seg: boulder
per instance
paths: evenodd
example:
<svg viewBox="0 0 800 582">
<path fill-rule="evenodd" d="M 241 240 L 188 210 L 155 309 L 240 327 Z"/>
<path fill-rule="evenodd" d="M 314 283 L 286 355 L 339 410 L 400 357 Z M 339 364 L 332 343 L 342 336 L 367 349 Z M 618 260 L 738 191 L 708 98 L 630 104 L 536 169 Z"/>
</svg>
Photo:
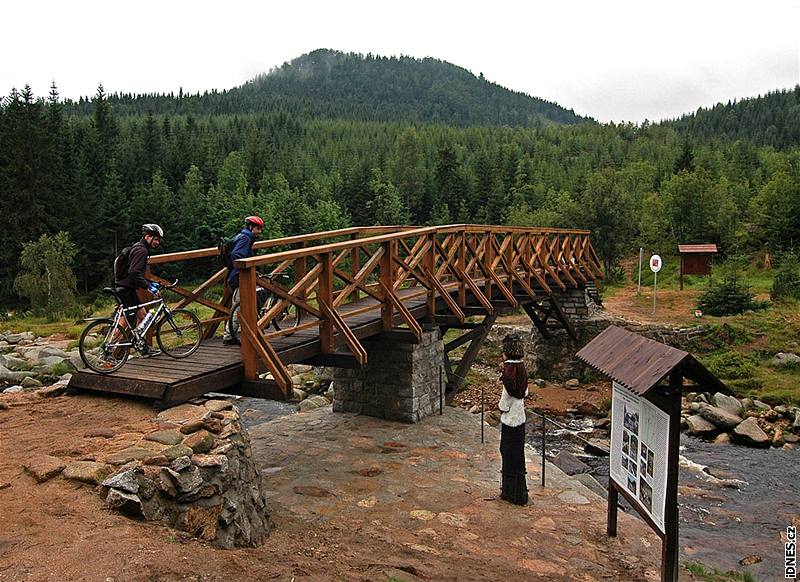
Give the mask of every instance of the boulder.
<svg viewBox="0 0 800 582">
<path fill-rule="evenodd" d="M 58 356 L 47 356 L 39 359 L 34 367 L 35 370 L 47 373 L 52 373 L 55 368 L 66 368 L 73 371 L 75 368 L 70 359 Z"/>
<path fill-rule="evenodd" d="M 733 435 L 736 440 L 745 444 L 761 447 L 769 446 L 770 442 L 770 438 L 759 426 L 756 419 L 751 417 L 743 421 L 734 428 Z"/>
<path fill-rule="evenodd" d="M 710 422 L 700 415 L 694 415 L 688 417 L 686 420 L 689 434 L 697 436 L 709 436 L 718 431 L 717 426 Z"/>
<path fill-rule="evenodd" d="M 713 443 L 716 444 L 727 444 L 731 443 L 731 437 L 729 433 L 721 433 L 714 439 Z"/>
<path fill-rule="evenodd" d="M 319 395 L 313 395 L 306 399 L 301 402 L 299 406 L 299 411 L 304 412 L 329 405 L 330 401 L 323 396 Z"/>
<path fill-rule="evenodd" d="M 294 388 L 293 391 L 293 399 L 299 401 L 301 401 L 307 398 L 308 394 L 307 392 L 303 390 L 298 388 Z"/>
<path fill-rule="evenodd" d="M 584 401 L 577 404 L 576 407 L 577 413 L 583 416 L 603 417 L 606 413 L 602 410 L 596 405 L 588 401 Z"/>
<path fill-rule="evenodd" d="M 591 468 L 570 452 L 561 450 L 553 460 L 553 463 L 568 475 L 575 475 L 581 473 L 587 473 L 591 471 Z"/>
<path fill-rule="evenodd" d="M 578 389 L 579 385 L 580 387 L 580 382 L 577 378 L 573 378 L 568 380 L 565 384 L 566 388 L 572 390 Z"/>
<path fill-rule="evenodd" d="M 43 346 L 39 351 L 39 359 L 52 356 L 59 357 L 63 359 L 69 359 L 70 355 L 66 352 L 58 348 L 50 346 Z"/>
<path fill-rule="evenodd" d="M 67 383 L 60 381 L 52 385 L 42 388 L 37 391 L 37 394 L 43 397 L 56 397 L 62 395 L 66 391 L 67 387 Z"/>
<path fill-rule="evenodd" d="M 4 366 L 0 365 L 0 382 L 13 383 L 19 383 L 23 381 L 27 377 L 31 376 L 31 373 L 26 371 L 12 371 Z"/>
<path fill-rule="evenodd" d="M 7 334 L 4 341 L 8 342 L 10 344 L 18 344 L 22 341 L 26 340 L 28 341 L 32 341 L 35 339 L 35 335 L 30 332 L 23 332 L 21 333 Z"/>
<path fill-rule="evenodd" d="M 21 384 L 23 388 L 28 389 L 37 388 L 43 386 L 42 382 L 35 378 L 30 376 L 23 379 Z"/>
<path fill-rule="evenodd" d="M 715 406 L 726 411 L 735 416 L 739 416 L 742 411 L 743 407 L 742 403 L 737 399 L 735 397 L 726 395 L 720 392 L 715 394 L 713 398 Z"/>
<path fill-rule="evenodd" d="M 546 382 L 544 379 L 540 378 L 536 378 L 533 382 L 536 387 L 544 387 L 546 383 Z"/>
<path fill-rule="evenodd" d="M 770 405 L 762 401 L 755 399 L 752 402 L 754 408 L 761 410 L 768 410 L 772 409 Z"/>
<path fill-rule="evenodd" d="M 14 385 L 9 387 L 4 390 L 3 391 L 4 394 L 9 394 L 18 393 L 23 391 L 23 389 L 21 385 Z"/>
<path fill-rule="evenodd" d="M 701 416 L 718 427 L 725 430 L 733 428 L 740 424 L 742 420 L 739 416 L 731 413 L 721 408 L 715 406 L 705 405 L 700 408 L 699 413 Z"/>
<path fill-rule="evenodd" d="M 24 359 L 20 358 L 14 356 L 9 354 L 10 355 L 0 355 L 0 366 L 5 367 L 10 370 L 18 370 L 22 367 L 26 367 L 28 364 Z"/>
<path fill-rule="evenodd" d="M 63 471 L 65 465 L 60 458 L 48 455 L 38 454 L 26 461 L 23 465 L 23 469 L 33 476 L 38 483 L 44 482 L 54 477 Z"/>
<path fill-rule="evenodd" d="M 745 410 L 747 410 L 753 407 L 753 400 L 750 398 L 744 398 L 741 400 L 742 406 Z"/>
<path fill-rule="evenodd" d="M 770 365 L 774 367 L 800 367 L 800 355 L 789 353 L 780 352 L 775 355 L 775 357 L 770 361 Z"/>
<path fill-rule="evenodd" d="M 92 484 L 101 484 L 111 472 L 111 468 L 107 464 L 90 461 L 76 461 L 69 464 L 64 468 L 63 473 L 64 478 Z"/>
</svg>

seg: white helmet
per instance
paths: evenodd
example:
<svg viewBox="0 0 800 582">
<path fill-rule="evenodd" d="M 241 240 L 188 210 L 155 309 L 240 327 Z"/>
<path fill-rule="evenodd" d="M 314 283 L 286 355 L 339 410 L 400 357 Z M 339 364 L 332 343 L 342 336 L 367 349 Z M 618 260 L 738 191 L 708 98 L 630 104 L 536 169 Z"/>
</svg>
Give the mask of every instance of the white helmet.
<svg viewBox="0 0 800 582">
<path fill-rule="evenodd" d="M 142 235 L 148 234 L 152 234 L 157 236 L 163 238 L 164 234 L 163 230 L 160 226 L 156 224 L 149 223 L 142 226 Z"/>
</svg>

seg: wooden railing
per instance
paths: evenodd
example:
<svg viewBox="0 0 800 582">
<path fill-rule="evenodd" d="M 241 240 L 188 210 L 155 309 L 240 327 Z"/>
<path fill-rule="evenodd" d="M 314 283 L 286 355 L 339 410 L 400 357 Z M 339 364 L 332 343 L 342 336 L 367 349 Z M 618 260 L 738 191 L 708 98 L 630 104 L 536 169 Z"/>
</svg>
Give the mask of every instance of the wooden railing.
<svg viewBox="0 0 800 582">
<path fill-rule="evenodd" d="M 261 362 L 283 389 L 291 386 L 291 378 L 270 344 L 270 339 L 312 328 L 318 329 L 322 354 L 336 352 L 335 337 L 364 365 L 367 355 L 346 321 L 371 310 L 380 310 L 383 331 L 395 328 L 396 315 L 417 339 L 423 334 L 420 324 L 405 306 L 404 300 L 425 297 L 428 315 L 433 316 L 439 299 L 451 316 L 463 322 L 469 302 L 475 304 L 485 313 L 493 313 L 499 295 L 501 303 L 514 307 L 523 299 L 534 300 L 551 293 L 551 286 L 576 287 L 602 275 L 600 263 L 590 243 L 588 231 L 545 229 L 530 229 L 469 225 L 407 229 L 344 241 L 278 252 L 236 261 L 235 266 L 240 269 L 242 352 L 246 379 L 257 378 Z M 267 332 L 270 322 L 290 304 L 304 313 L 300 325 L 293 329 Z M 281 271 L 294 269 L 294 285 L 287 290 L 257 276 L 257 270 Z M 266 287 L 282 300 L 259 319 L 257 315 L 256 285 Z M 357 302 L 350 310 L 341 308 Z"/>
<path fill-rule="evenodd" d="M 235 266 L 240 269 L 240 325 L 245 379 L 255 381 L 263 365 L 283 391 L 291 390 L 291 376 L 271 344 L 276 338 L 313 330 L 319 334 L 321 353 L 331 354 L 345 347 L 360 365 L 366 363 L 367 354 L 348 322 L 371 311 L 379 312 L 382 330 L 393 330 L 399 321 L 418 339 L 423 329 L 404 302 L 424 299 L 430 319 L 438 307 L 460 323 L 471 312 L 493 313 L 497 305 L 513 306 L 551 294 L 552 288 L 577 287 L 602 275 L 600 263 L 589 240 L 589 231 L 468 225 L 452 225 L 425 228 L 403 227 L 377 227 L 355 228 L 256 242 L 254 249 L 276 249 L 271 253 L 236 261 Z M 201 304 L 214 312 L 204 321 L 206 338 L 211 336 L 230 313 L 230 293 L 225 286 L 221 299 L 210 299 L 206 294 L 224 283 L 227 271 L 221 267 L 213 276 L 193 290 L 177 286 L 175 290 L 182 298 L 178 305 Z M 151 266 L 217 256 L 216 247 L 150 257 Z M 270 331 L 270 323 L 290 305 L 303 313 L 298 327 Z M 281 300 L 259 319 L 257 311 L 257 288 L 260 284 Z M 287 289 L 257 274 L 292 271 L 293 283 Z"/>
</svg>

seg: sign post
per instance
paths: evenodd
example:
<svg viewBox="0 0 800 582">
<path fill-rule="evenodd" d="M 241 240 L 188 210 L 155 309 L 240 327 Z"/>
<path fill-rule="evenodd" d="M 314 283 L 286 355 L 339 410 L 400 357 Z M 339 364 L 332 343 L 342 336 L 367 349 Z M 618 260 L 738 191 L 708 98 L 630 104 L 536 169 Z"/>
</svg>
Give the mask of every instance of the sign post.
<svg viewBox="0 0 800 582">
<path fill-rule="evenodd" d="M 655 315 L 656 309 L 657 282 L 657 273 L 661 270 L 663 263 L 662 258 L 656 254 L 651 256 L 650 261 L 650 266 L 651 270 L 654 274 L 653 306 L 653 312 Z"/>
<path fill-rule="evenodd" d="M 639 267 L 638 276 L 637 293 L 638 297 L 641 293 L 641 282 L 642 266 L 644 249 L 640 247 L 639 252 Z"/>
</svg>

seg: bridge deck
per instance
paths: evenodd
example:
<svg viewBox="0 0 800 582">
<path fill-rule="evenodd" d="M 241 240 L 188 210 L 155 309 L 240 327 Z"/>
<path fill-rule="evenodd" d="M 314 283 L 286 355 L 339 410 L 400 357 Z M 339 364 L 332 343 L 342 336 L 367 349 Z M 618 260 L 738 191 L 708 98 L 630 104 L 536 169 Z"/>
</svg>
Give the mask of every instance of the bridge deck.
<svg viewBox="0 0 800 582">
<path fill-rule="evenodd" d="M 87 369 L 74 374 L 69 384 L 70 388 L 131 395 L 158 400 L 165 404 L 184 401 L 211 391 L 227 393 L 239 393 L 244 377 L 241 349 L 236 346 L 225 346 L 219 337 L 203 341 L 195 353 L 184 359 L 175 359 L 165 355 L 148 358 L 132 358 L 119 370 L 111 374 L 99 374 Z M 309 362 L 322 355 L 318 329 L 311 328 L 271 339 L 270 343 L 285 364 Z M 356 337 L 362 339 L 382 333 L 380 302 L 369 298 L 343 305 L 337 310 L 345 319 Z M 417 287 L 398 292 L 406 307 L 419 319 L 427 315 L 426 298 Z M 348 314 L 370 306 L 371 310 L 349 316 Z M 333 336 L 338 340 L 341 334 L 337 333 Z M 397 323 L 401 323 L 399 316 L 395 316 Z"/>
</svg>

